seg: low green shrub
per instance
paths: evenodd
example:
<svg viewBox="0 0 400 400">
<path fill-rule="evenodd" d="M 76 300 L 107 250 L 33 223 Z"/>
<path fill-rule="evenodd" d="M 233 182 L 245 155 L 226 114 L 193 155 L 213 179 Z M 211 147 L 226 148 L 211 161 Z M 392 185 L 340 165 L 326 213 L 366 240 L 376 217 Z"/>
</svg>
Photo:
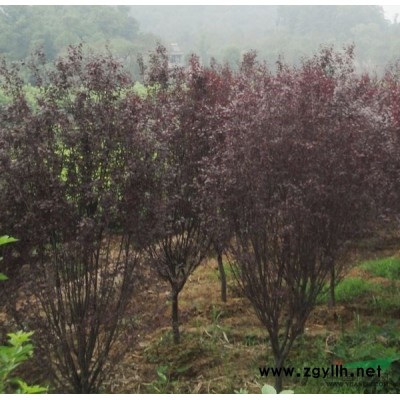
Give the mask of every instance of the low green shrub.
<svg viewBox="0 0 400 400">
<path fill-rule="evenodd" d="M 12 393 L 23 394 L 46 393 L 48 388 L 36 385 L 31 386 L 19 378 L 14 376 L 13 372 L 18 366 L 32 357 L 33 351 L 33 347 L 29 340 L 33 333 L 34 332 L 25 332 L 20 331 L 8 334 L 9 339 L 6 345 L 0 347 L 0 393 Z"/>
<path fill-rule="evenodd" d="M 9 333 L 7 345 L 0 346 L 0 393 L 34 394 L 35 393 L 45 393 L 48 389 L 44 387 L 36 385 L 31 386 L 29 385 L 21 379 L 13 375 L 14 370 L 22 363 L 32 357 L 33 351 L 33 347 L 29 340 L 33 333 L 34 332 L 27 332 L 19 331 L 15 333 Z M 0 237 L 0 246 L 17 241 L 15 238 L 5 235 Z M 0 273 L 0 282 L 8 279 L 6 275 Z"/>
<path fill-rule="evenodd" d="M 15 242 L 18 240 L 14 238 L 6 235 L 2 235 L 4 236 L 0 236 L 0 246 L 10 243 Z M 0 281 L 3 281 L 8 279 L 6 275 L 2 273 L 0 273 Z M 2 259 L 2 257 L 0 257 L 0 262 Z"/>
</svg>

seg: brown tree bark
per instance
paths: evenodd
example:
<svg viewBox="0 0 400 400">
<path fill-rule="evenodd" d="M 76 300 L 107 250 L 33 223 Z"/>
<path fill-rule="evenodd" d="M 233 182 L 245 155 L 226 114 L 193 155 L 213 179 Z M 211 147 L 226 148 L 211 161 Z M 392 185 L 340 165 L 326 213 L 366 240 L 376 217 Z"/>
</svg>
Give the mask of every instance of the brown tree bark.
<svg viewBox="0 0 400 400">
<path fill-rule="evenodd" d="M 180 342 L 179 320 L 178 302 L 178 298 L 179 292 L 178 292 L 174 290 L 172 292 L 172 320 L 173 336 L 174 344 L 179 344 Z"/>
<path fill-rule="evenodd" d="M 221 283 L 221 300 L 224 302 L 228 301 L 227 300 L 227 286 L 226 275 L 222 259 L 222 253 L 218 251 L 217 257 L 219 274 Z"/>
</svg>

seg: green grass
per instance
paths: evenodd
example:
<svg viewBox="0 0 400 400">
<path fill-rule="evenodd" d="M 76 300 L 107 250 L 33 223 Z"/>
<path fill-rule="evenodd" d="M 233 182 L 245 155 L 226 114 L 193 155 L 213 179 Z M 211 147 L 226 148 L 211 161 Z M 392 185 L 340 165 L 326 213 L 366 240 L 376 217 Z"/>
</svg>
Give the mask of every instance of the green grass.
<svg viewBox="0 0 400 400">
<path fill-rule="evenodd" d="M 367 261 L 363 263 L 360 267 L 374 275 L 392 280 L 396 280 L 400 279 L 400 258 L 383 258 L 385 259 L 380 259 Z"/>
<path fill-rule="evenodd" d="M 366 281 L 361 278 L 354 277 L 345 279 L 338 284 L 336 288 L 336 298 L 338 302 L 347 302 L 354 299 L 370 294 L 378 289 L 378 285 L 368 281 Z"/>
<path fill-rule="evenodd" d="M 342 303 L 351 301 L 359 298 L 369 294 L 372 296 L 372 294 L 379 290 L 379 285 L 373 283 L 362 279 L 357 277 L 350 277 L 343 280 L 337 285 L 335 291 L 336 301 Z M 328 301 L 328 297 L 327 288 L 325 288 L 323 292 L 318 296 L 317 300 L 317 304 L 324 304 Z"/>
<path fill-rule="evenodd" d="M 333 363 L 335 359 L 340 359 L 345 363 L 399 357 L 398 323 L 392 321 L 382 326 L 372 324 L 355 314 L 354 329 L 348 329 L 340 335 L 336 335 L 336 341 L 331 344 L 330 349 L 331 353 L 327 353 L 325 338 L 317 337 L 312 340 L 298 340 L 289 356 L 291 365 L 301 369 L 305 367 L 326 367 Z M 315 379 L 311 378 L 302 378 L 293 381 L 294 393 L 375 393 L 380 387 L 370 378 L 363 378 L 358 381 L 366 386 L 352 386 L 356 379 L 348 383 L 340 378 Z M 383 393 L 397 393 L 398 386 L 391 385 L 383 387 Z M 337 381 L 338 385 L 329 386 L 328 381 Z M 396 374 L 393 379 L 399 379 Z"/>
<path fill-rule="evenodd" d="M 399 306 L 398 294 L 400 289 L 396 286 L 396 280 L 400 280 L 400 258 L 390 258 L 384 258 L 366 261 L 359 265 L 359 268 L 364 270 L 377 277 L 383 277 L 393 282 L 392 287 L 388 288 L 376 283 L 371 282 L 357 277 L 346 278 L 337 285 L 335 292 L 337 301 L 342 303 L 351 301 L 367 295 L 371 295 L 372 302 L 375 309 L 378 303 L 380 307 L 388 311 Z M 325 304 L 328 300 L 328 286 L 326 285 L 324 289 L 317 299 L 317 304 Z"/>
<path fill-rule="evenodd" d="M 369 302 L 373 310 L 377 311 L 381 313 L 388 313 L 397 312 L 400 308 L 400 288 L 396 285 L 396 281 L 392 280 L 389 286 L 380 288 L 382 289 L 373 294 Z"/>
</svg>

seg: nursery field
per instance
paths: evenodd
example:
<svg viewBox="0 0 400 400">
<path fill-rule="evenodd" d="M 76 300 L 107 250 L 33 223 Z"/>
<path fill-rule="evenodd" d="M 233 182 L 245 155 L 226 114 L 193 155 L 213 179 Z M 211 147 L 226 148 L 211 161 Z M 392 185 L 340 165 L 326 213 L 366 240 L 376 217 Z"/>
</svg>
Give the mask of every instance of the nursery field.
<svg viewBox="0 0 400 400">
<path fill-rule="evenodd" d="M 216 261 L 210 257 L 191 276 L 189 285 L 182 291 L 180 303 L 182 336 L 180 344 L 174 345 L 170 325 L 170 297 L 167 285 L 161 281 L 154 285 L 155 276 L 147 276 L 136 290 L 141 292 L 140 304 L 131 303 L 126 317 L 136 321 L 138 329 L 135 344 L 127 350 L 120 362 L 104 382 L 100 392 L 110 393 L 260 393 L 260 388 L 266 384 L 274 385 L 273 378 L 262 377 L 258 368 L 273 365 L 274 361 L 271 351 L 267 334 L 257 318 L 248 300 L 241 296 L 228 264 L 224 263 L 228 279 L 228 294 L 226 303 L 220 300 L 220 281 Z M 307 368 L 326 368 L 331 365 L 380 359 L 395 359 L 400 356 L 400 339 L 398 334 L 400 327 L 400 235 L 392 235 L 362 242 L 353 249 L 353 257 L 336 289 L 336 306 L 328 308 L 326 292 L 321 294 L 305 328 L 304 333 L 296 342 L 286 364 L 294 367 L 297 371 Z M 377 381 L 364 379 L 352 384 L 340 378 L 333 380 L 314 377 L 289 377 L 284 379 L 284 388 L 292 390 L 296 393 L 396 393 L 400 371 L 393 369 Z M 29 363 L 17 371 L 28 381 L 43 385 L 47 383 L 47 377 L 34 365 Z M 11 328 L 13 324 L 3 312 L 0 318 Z M 151 291 L 147 280 L 153 281 Z M 142 303 L 148 304 L 145 310 L 141 307 Z"/>
<path fill-rule="evenodd" d="M 114 393 L 233 393 L 243 391 L 258 393 L 264 384 L 274 385 L 273 378 L 260 377 L 259 367 L 273 366 L 274 361 L 268 341 L 268 336 L 247 300 L 238 293 L 233 277 L 229 274 L 229 266 L 225 264 L 228 277 L 228 298 L 226 303 L 221 302 L 217 264 L 211 257 L 198 268 L 181 294 L 180 306 L 181 310 L 182 337 L 180 345 L 174 345 L 170 325 L 170 303 L 167 285 L 160 285 L 156 292 L 147 290 L 145 303 L 150 307 L 139 318 L 146 329 L 139 334 L 137 346 L 129 352 L 104 385 L 104 391 Z M 306 325 L 304 333 L 295 344 L 286 364 L 299 370 L 305 367 L 328 368 L 331 364 L 400 357 L 400 252 L 399 248 L 400 236 L 392 235 L 358 243 L 353 252 L 353 260 L 346 268 L 345 275 L 336 288 L 337 304 L 332 308 L 327 307 L 327 296 L 321 295 Z M 284 378 L 284 388 L 293 390 L 297 393 L 398 393 L 399 370 L 390 373 L 390 378 L 382 378 L 382 386 L 375 381 L 362 380 L 356 384 L 338 378 L 333 385 L 332 380 L 319 378 Z"/>
</svg>

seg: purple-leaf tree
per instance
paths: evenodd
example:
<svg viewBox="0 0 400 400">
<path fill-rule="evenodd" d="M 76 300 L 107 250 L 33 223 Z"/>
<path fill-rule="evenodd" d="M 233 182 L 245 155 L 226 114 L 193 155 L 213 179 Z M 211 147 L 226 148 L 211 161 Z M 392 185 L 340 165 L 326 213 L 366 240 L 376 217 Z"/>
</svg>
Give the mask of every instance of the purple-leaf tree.
<svg viewBox="0 0 400 400">
<path fill-rule="evenodd" d="M 169 283 L 171 287 L 173 342 L 180 342 L 178 303 L 179 295 L 189 277 L 207 254 L 210 246 L 210 239 L 207 229 L 209 222 L 207 210 L 207 199 L 203 194 L 203 177 L 202 170 L 205 160 L 210 152 L 210 129 L 213 112 L 213 94 L 217 87 L 218 79 L 213 71 L 203 68 L 195 57 L 191 59 L 188 69 L 177 69 L 163 72 L 163 68 L 168 68 L 165 61 L 166 53 L 158 48 L 158 57 L 152 57 L 149 69 L 149 94 L 147 98 L 148 122 L 148 134 L 154 138 L 155 144 L 154 162 L 156 166 L 156 183 L 150 197 L 154 208 L 154 223 L 147 249 L 151 264 L 155 267 L 160 277 Z M 160 77 L 160 82 L 155 81 L 155 77 Z M 168 85 L 164 79 L 169 76 Z"/>
<path fill-rule="evenodd" d="M 236 79 L 229 120 L 225 123 L 226 141 L 223 157 L 210 170 L 210 179 L 223 183 L 223 207 L 230 220 L 228 227 L 236 234 L 230 242 L 229 253 L 234 273 L 241 289 L 251 302 L 258 317 L 268 332 L 276 367 L 282 367 L 295 340 L 304 330 L 305 323 L 338 258 L 345 250 L 345 244 L 359 234 L 363 224 L 370 221 L 374 203 L 373 189 L 380 172 L 377 156 L 386 137 L 382 132 L 383 123 L 367 96 L 363 97 L 365 80 L 356 80 L 350 69 L 349 54 L 336 54 L 327 48 L 319 56 L 304 61 L 300 67 L 288 67 L 279 61 L 276 73 L 257 63 L 254 54 L 247 55 Z M 282 376 L 276 376 L 275 383 L 278 392 L 282 390 Z"/>
<path fill-rule="evenodd" d="M 135 268 L 140 261 L 138 244 L 140 232 L 145 230 L 142 220 L 148 177 L 146 164 L 150 159 L 145 137 L 139 133 L 141 100 L 129 91 L 132 83 L 119 64 L 111 55 L 99 56 L 84 56 L 81 47 L 71 47 L 67 56 L 56 61 L 53 69 L 46 71 L 37 62 L 32 65 L 39 92 L 34 106 L 29 106 L 16 79 L 12 80 L 12 69 L 2 68 L 4 80 L 13 99 L 1 115 L 2 167 L 4 172 L 2 201 L 16 211 L 14 215 L 8 214 L 1 224 L 10 224 L 12 234 L 17 234 L 30 250 L 20 287 L 24 294 L 22 299 L 16 294 L 15 313 L 21 323 L 34 330 L 41 366 L 60 390 L 78 393 L 93 393 L 98 391 L 105 376 L 124 353 L 134 333 L 124 318 L 132 295 Z"/>
</svg>

